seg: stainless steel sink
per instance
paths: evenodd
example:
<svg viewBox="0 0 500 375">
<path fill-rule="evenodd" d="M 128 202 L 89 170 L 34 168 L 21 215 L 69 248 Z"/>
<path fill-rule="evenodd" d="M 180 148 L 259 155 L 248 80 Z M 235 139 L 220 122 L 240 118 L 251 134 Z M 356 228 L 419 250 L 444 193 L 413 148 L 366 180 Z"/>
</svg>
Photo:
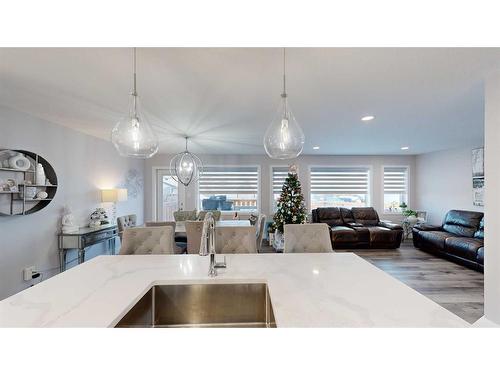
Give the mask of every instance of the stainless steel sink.
<svg viewBox="0 0 500 375">
<path fill-rule="evenodd" d="M 139 327 L 170 328 L 179 327 L 183 328 L 194 327 L 252 327 L 271 328 L 276 326 L 273 309 L 266 283 L 239 283 L 237 284 L 200 284 L 160 285 L 152 287 L 127 313 L 118 323 L 115 327 Z"/>
</svg>

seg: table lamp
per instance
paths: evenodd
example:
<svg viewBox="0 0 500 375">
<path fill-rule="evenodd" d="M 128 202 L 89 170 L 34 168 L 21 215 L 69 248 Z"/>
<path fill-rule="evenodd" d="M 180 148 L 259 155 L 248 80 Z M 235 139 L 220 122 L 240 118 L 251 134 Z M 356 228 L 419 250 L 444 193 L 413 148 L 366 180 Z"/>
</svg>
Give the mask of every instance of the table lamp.
<svg viewBox="0 0 500 375">
<path fill-rule="evenodd" d="M 116 223 L 116 202 L 127 201 L 128 195 L 127 189 L 101 189 L 101 203 L 112 203 L 112 223 Z"/>
</svg>

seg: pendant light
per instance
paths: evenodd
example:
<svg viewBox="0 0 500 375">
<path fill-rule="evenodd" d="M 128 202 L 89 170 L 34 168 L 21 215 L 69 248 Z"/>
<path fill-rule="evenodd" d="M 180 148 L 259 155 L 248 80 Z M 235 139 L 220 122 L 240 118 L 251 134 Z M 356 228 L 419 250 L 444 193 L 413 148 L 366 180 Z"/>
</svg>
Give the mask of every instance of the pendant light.
<svg viewBox="0 0 500 375">
<path fill-rule="evenodd" d="M 170 164 L 170 170 L 172 174 L 172 178 L 176 181 L 184 185 L 184 186 L 188 186 L 189 184 L 198 180 L 203 171 L 203 166 L 200 158 L 196 155 L 188 151 L 188 138 L 186 135 L 185 140 L 185 151 L 177 154 L 171 159 Z"/>
<path fill-rule="evenodd" d="M 266 132 L 264 138 L 264 147 L 267 154 L 274 159 L 292 159 L 300 155 L 303 149 L 305 138 L 303 131 L 296 120 L 289 106 L 286 89 L 286 58 L 285 49 L 283 49 L 283 91 L 281 95 L 281 102 L 276 115 Z"/>
<path fill-rule="evenodd" d="M 158 150 L 158 139 L 152 128 L 140 113 L 140 109 L 136 84 L 136 47 L 133 50 L 133 90 L 131 93 L 129 114 L 118 122 L 113 129 L 111 137 L 113 143 L 120 155 L 127 157 L 143 158 L 143 159 L 152 157 Z"/>
</svg>

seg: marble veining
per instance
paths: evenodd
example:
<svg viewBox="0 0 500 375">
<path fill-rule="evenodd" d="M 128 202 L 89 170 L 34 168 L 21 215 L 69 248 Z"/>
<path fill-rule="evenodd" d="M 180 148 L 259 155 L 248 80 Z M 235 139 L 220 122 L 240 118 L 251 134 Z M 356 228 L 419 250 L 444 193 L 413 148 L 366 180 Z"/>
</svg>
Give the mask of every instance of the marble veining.
<svg viewBox="0 0 500 375">
<path fill-rule="evenodd" d="M 113 327 L 138 300 L 154 285 L 181 283 L 246 282 L 267 282 L 278 327 L 470 327 L 467 322 L 352 253 L 324 253 L 320 254 L 248 254 L 226 255 L 228 268 L 220 271 L 215 279 L 207 277 L 208 258 L 195 255 L 150 255 L 100 256 L 0 302 L 0 327 Z"/>
</svg>

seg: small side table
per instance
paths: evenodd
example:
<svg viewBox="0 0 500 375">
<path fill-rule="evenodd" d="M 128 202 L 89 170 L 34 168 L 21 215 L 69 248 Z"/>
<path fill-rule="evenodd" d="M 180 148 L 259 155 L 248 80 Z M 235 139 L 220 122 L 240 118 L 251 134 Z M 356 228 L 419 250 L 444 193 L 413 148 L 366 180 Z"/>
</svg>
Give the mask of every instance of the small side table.
<svg viewBox="0 0 500 375">
<path fill-rule="evenodd" d="M 411 221 L 406 218 L 402 221 L 403 233 L 403 239 L 409 239 L 412 234 L 412 230 L 415 225 L 425 223 L 425 221 L 423 220 L 417 219 L 417 221 Z"/>
<path fill-rule="evenodd" d="M 107 242 L 111 249 L 114 256 L 116 248 L 116 238 L 118 235 L 118 230 L 116 225 L 112 224 L 108 224 L 95 228 L 85 227 L 73 232 L 67 233 L 59 233 L 58 236 L 59 258 L 60 264 L 60 272 L 66 271 L 66 252 L 71 249 L 78 249 L 78 264 L 85 262 L 85 252 L 86 248 L 95 244 L 100 243 Z"/>
</svg>

